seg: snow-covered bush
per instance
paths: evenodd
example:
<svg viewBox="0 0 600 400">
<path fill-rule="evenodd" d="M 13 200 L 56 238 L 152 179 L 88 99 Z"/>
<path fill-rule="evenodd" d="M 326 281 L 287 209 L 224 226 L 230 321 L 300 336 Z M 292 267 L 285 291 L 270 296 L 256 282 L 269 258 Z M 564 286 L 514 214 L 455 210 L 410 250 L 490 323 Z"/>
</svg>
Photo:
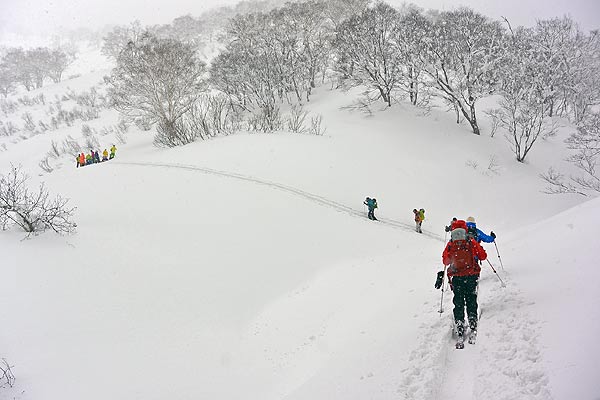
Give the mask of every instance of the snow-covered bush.
<svg viewBox="0 0 600 400">
<path fill-rule="evenodd" d="M 7 175 L 0 175 L 0 219 L 5 221 L 5 225 L 13 224 L 18 226 L 29 234 L 45 231 L 50 229 L 58 233 L 69 233 L 74 231 L 76 224 L 71 220 L 75 210 L 67 206 L 69 200 L 58 196 L 53 199 L 49 199 L 49 193 L 42 182 L 37 191 L 31 191 L 27 186 L 28 177 L 19 167 L 11 166 L 11 169 Z"/>
</svg>

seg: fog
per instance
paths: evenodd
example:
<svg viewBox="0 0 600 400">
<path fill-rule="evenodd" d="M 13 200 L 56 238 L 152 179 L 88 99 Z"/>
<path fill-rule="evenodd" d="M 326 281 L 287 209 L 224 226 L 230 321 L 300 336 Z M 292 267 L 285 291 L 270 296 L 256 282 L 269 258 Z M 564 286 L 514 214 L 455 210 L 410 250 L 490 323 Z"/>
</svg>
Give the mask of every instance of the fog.
<svg viewBox="0 0 600 400">
<path fill-rule="evenodd" d="M 97 29 L 107 25 L 126 24 L 137 19 L 144 24 L 170 23 L 176 17 L 188 14 L 195 16 L 210 8 L 237 4 L 237 0 L 105 0 L 0 0 L 0 39 L 19 36 L 48 36 L 59 31 L 82 27 Z M 414 0 L 411 2 L 425 8 L 432 8 L 442 10 L 449 10 L 461 5 L 468 6 L 495 19 L 508 18 L 512 25 L 533 25 L 537 19 L 544 19 L 567 14 L 577 21 L 585 31 L 600 27 L 600 0 L 537 0 L 533 1 L 517 0 L 463 0 L 459 2 L 454 0 Z M 404 2 L 400 0 L 388 0 L 389 4 L 399 5 Z"/>
</svg>

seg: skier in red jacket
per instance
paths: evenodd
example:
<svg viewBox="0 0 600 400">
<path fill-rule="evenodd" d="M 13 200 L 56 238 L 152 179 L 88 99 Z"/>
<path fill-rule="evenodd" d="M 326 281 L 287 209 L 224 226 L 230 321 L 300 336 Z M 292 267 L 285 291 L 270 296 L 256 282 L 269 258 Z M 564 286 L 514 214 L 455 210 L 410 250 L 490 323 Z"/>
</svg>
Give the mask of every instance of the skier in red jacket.
<svg viewBox="0 0 600 400">
<path fill-rule="evenodd" d="M 472 332 L 476 332 L 478 316 L 477 311 L 478 307 L 477 300 L 477 295 L 478 281 L 481 269 L 479 263 L 487 258 L 487 254 L 481 245 L 471 238 L 467 238 L 466 233 L 467 229 L 465 221 L 459 220 L 452 223 L 451 239 L 447 244 L 443 252 L 442 257 L 443 264 L 448 266 L 447 274 L 449 279 L 451 279 L 451 285 L 454 295 L 453 300 L 454 308 L 453 312 L 456 325 L 456 331 L 461 341 L 464 333 L 464 322 L 465 306 L 466 306 L 469 325 Z"/>
</svg>

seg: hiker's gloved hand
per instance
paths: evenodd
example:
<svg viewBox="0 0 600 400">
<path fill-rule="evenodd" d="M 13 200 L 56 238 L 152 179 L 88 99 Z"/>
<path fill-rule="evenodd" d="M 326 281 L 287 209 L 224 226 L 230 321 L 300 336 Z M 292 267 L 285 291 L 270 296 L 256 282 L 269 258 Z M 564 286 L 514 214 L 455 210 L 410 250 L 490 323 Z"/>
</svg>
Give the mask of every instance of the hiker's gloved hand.
<svg viewBox="0 0 600 400">
<path fill-rule="evenodd" d="M 496 239 L 496 235 L 492 230 L 490 236 L 494 238 L 495 239 Z"/>
<path fill-rule="evenodd" d="M 437 277 L 436 280 L 435 285 L 434 285 L 436 289 L 440 289 L 441 285 L 442 286 L 444 274 L 444 271 L 440 271 L 437 273 Z"/>
</svg>

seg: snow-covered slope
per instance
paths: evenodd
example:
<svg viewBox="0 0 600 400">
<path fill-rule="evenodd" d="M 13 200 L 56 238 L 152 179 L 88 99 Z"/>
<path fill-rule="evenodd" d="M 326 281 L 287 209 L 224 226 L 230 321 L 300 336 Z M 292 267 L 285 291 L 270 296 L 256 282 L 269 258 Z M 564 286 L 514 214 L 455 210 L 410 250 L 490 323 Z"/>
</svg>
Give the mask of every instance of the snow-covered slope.
<svg viewBox="0 0 600 400">
<path fill-rule="evenodd" d="M 52 174 L 42 173 L 37 164 L 53 139 L 65 136 L 68 128 L 12 143 L 0 155 L 2 172 L 12 163 L 19 163 L 53 192 L 70 198 L 77 211 L 78 233 L 65 237 L 45 234 L 27 241 L 15 230 L 0 233 L 1 270 L 0 355 L 11 362 L 17 381 L 14 388 L 0 389 L 0 397 L 23 399 L 240 399 L 549 399 L 594 398 L 600 391 L 592 365 L 600 354 L 596 339 L 599 331 L 596 250 L 599 243 L 594 234 L 600 215 L 598 199 L 586 202 L 578 196 L 545 196 L 538 174 L 565 155 L 560 136 L 537 144 L 527 165 L 516 163 L 503 137 L 473 136 L 465 126 L 454 125 L 452 116 L 436 109 L 426 116 L 407 106 L 397 106 L 369 117 L 339 109 L 351 101 L 351 95 L 320 88 L 308 108 L 323 115 L 327 133 L 322 137 L 287 134 L 239 134 L 168 150 L 151 147 L 152 133 L 131 129 L 113 161 L 77 169 L 68 154 L 55 162 Z M 438 313 L 441 292 L 432 288 L 445 241 L 443 227 L 452 217 L 476 216 L 480 229 L 496 231 L 503 270 L 494 245 L 485 245 L 490 260 L 508 287 L 502 288 L 488 264 L 484 265 L 480 287 L 481 325 L 478 344 L 456 352 L 450 336 L 451 295 L 446 291 L 443 314 Z M 380 223 L 367 220 L 362 203 L 366 196 L 378 198 Z M 63 86 L 85 91 L 102 77 L 91 72 Z M 425 235 L 413 232 L 412 208 L 426 208 Z M 116 124 L 116 114 L 103 111 L 101 119 L 89 122 L 97 127 Z M 116 139 L 100 135 L 103 147 Z M 81 126 L 69 130 L 75 136 Z"/>
</svg>

